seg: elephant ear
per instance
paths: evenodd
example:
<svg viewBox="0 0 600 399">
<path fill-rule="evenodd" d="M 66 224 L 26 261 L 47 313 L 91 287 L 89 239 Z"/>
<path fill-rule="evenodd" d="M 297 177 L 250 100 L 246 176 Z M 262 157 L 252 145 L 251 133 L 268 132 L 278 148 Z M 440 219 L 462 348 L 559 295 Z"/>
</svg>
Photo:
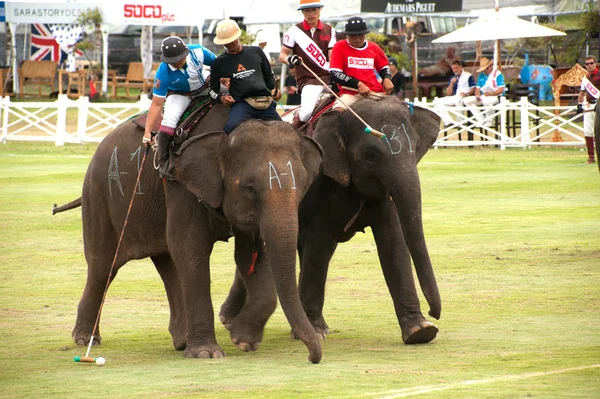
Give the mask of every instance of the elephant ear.
<svg viewBox="0 0 600 399">
<path fill-rule="evenodd" d="M 318 174 L 323 160 L 323 151 L 320 145 L 313 139 L 307 136 L 302 136 L 301 139 L 302 163 L 307 173 L 308 182 L 307 189 L 314 180 Z"/>
<path fill-rule="evenodd" d="M 220 207 L 222 202 L 224 193 L 223 180 L 223 175 L 220 161 L 221 157 L 221 145 L 226 136 L 224 132 L 210 132 L 210 133 L 194 136 L 184 143 L 180 149 L 171 159 L 176 161 L 173 170 L 174 177 L 199 198 L 203 199 L 209 205 L 214 208 Z"/>
<path fill-rule="evenodd" d="M 351 171 L 346 148 L 341 132 L 342 124 L 342 113 L 335 111 L 331 111 L 322 115 L 314 131 L 313 137 L 320 145 L 323 151 L 323 170 L 324 174 L 333 179 L 341 185 L 346 187 L 350 184 L 351 178 Z"/>
<path fill-rule="evenodd" d="M 411 125 L 419 137 L 416 153 L 417 163 L 418 163 L 428 150 L 436 141 L 440 130 L 440 122 L 441 118 L 435 113 L 427 109 L 416 106 L 414 106 L 414 111 L 411 115 Z"/>
</svg>

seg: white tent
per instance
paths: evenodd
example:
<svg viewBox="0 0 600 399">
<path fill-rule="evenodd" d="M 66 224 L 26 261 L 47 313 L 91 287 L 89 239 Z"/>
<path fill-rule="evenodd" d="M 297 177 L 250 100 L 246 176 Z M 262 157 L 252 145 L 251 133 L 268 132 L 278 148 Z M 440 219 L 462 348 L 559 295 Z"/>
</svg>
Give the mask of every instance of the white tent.
<svg viewBox="0 0 600 399">
<path fill-rule="evenodd" d="M 536 24 L 522 19 L 511 13 L 497 9 L 482 14 L 475 22 L 465 26 L 432 41 L 432 43 L 448 43 L 492 40 L 496 42 L 494 56 L 494 65 L 498 66 L 499 50 L 498 40 L 537 37 L 560 36 L 565 35 L 565 33 Z"/>
</svg>

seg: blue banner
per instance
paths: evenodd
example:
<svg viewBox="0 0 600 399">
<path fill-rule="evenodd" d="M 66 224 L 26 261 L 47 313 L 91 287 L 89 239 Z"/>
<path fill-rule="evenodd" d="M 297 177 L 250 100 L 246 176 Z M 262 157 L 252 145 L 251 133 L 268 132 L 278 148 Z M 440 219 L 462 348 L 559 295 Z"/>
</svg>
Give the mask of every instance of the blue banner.
<svg viewBox="0 0 600 399">
<path fill-rule="evenodd" d="M 0 1 L 0 22 L 4 22 L 6 21 L 5 14 L 5 3 L 4 1 Z"/>
</svg>

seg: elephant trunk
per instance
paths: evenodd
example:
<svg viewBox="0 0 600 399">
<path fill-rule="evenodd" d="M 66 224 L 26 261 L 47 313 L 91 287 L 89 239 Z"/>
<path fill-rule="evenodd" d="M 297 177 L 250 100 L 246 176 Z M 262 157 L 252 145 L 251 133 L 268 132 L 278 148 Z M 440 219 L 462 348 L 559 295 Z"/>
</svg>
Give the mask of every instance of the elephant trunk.
<svg viewBox="0 0 600 399">
<path fill-rule="evenodd" d="M 310 351 L 308 360 L 315 364 L 320 362 L 322 355 L 320 339 L 306 316 L 299 297 L 296 278 L 296 254 L 298 234 L 298 221 L 297 214 L 298 204 L 279 203 L 276 207 L 270 207 L 268 214 L 261 214 L 260 231 L 269 252 L 270 263 L 277 293 L 283 310 L 291 326 Z"/>
<path fill-rule="evenodd" d="M 390 184 L 385 184 L 392 197 L 397 209 L 407 244 L 413 260 L 421 289 L 430 307 L 429 315 L 439 320 L 441 313 L 441 300 L 433 269 L 426 245 L 423 228 L 420 183 L 416 165 L 401 166 L 396 176 L 401 177 Z"/>
</svg>

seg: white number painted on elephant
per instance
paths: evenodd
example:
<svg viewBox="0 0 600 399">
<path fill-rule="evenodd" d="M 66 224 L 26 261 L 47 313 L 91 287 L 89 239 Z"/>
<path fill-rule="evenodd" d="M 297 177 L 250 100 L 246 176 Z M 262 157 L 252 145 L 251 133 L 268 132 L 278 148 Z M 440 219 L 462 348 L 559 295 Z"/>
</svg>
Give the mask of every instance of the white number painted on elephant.
<svg viewBox="0 0 600 399">
<path fill-rule="evenodd" d="M 292 180 L 292 189 L 296 191 L 296 185 L 295 178 L 291 161 L 288 161 L 286 165 L 289 169 L 289 173 L 286 172 L 278 173 L 275 167 L 272 162 L 269 162 L 269 181 L 270 189 L 273 189 L 273 180 L 277 180 L 277 183 L 280 189 L 282 188 L 282 184 L 280 176 L 286 176 L 290 175 Z"/>
<path fill-rule="evenodd" d="M 392 155 L 399 154 L 402 150 L 402 144 L 399 137 L 398 127 L 391 125 L 384 125 L 381 130 L 386 136 L 386 141 Z M 407 138 L 409 147 L 409 153 L 414 153 L 414 150 L 412 148 L 412 143 L 409 136 L 407 132 L 404 123 L 399 127 L 403 131 Z"/>
<path fill-rule="evenodd" d="M 108 169 L 108 179 L 109 193 L 112 200 L 112 183 L 115 182 L 122 196 L 124 196 L 124 194 L 120 179 L 120 176 L 118 164 L 118 149 L 115 145 L 110 161 Z"/>
<path fill-rule="evenodd" d="M 131 153 L 131 157 L 130 160 L 133 160 L 136 156 L 137 154 L 137 174 L 135 175 L 139 175 L 139 173 L 141 166 L 141 153 L 142 151 L 141 146 L 137 148 L 135 152 Z M 141 189 L 141 181 L 139 181 L 136 190 L 135 194 L 144 194 Z"/>
</svg>

